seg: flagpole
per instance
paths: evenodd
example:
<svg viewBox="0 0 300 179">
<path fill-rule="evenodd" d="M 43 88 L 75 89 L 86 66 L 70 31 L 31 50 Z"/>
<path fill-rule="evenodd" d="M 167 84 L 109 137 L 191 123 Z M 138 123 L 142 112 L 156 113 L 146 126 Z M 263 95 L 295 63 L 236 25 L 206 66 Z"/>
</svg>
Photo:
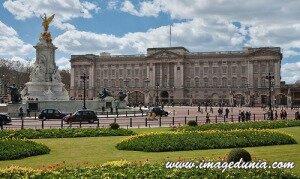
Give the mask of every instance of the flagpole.
<svg viewBox="0 0 300 179">
<path fill-rule="evenodd" d="M 169 38 L 170 42 L 170 48 L 171 46 L 171 26 L 170 24 L 170 29 L 169 34 L 170 40 Z"/>
</svg>

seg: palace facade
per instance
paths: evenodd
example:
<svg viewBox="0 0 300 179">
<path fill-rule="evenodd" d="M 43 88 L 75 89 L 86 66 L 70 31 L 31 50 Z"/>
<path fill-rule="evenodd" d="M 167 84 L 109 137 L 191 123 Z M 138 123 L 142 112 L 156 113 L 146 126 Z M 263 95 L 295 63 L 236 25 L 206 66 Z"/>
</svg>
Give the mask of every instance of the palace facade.
<svg viewBox="0 0 300 179">
<path fill-rule="evenodd" d="M 239 51 L 201 52 L 191 52 L 183 47 L 172 47 L 168 48 L 147 48 L 147 54 L 141 55 L 112 55 L 108 53 L 102 53 L 99 55 L 88 54 L 84 55 L 72 55 L 70 60 L 71 64 L 71 85 L 70 96 L 76 99 L 83 99 L 83 83 L 80 77 L 85 73 L 89 78 L 86 83 L 86 94 L 88 99 L 96 98 L 101 91 L 105 88 L 109 89 L 113 95 L 117 95 L 120 90 L 126 91 L 128 95 L 128 102 L 131 104 L 155 104 L 153 103 L 196 104 L 210 102 L 215 104 L 219 103 L 223 103 L 231 105 L 260 105 L 268 103 L 269 87 L 269 83 L 266 77 L 269 73 L 275 78 L 271 82 L 272 103 L 287 105 L 287 94 L 281 92 L 281 76 L 280 72 L 282 56 L 280 47 L 273 47 L 253 48 L 247 47 Z"/>
</svg>

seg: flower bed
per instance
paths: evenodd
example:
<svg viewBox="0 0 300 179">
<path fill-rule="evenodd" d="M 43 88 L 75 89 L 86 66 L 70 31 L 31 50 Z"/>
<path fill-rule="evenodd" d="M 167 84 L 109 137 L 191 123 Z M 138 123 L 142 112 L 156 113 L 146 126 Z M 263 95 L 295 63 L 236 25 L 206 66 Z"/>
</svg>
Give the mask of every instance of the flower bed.
<svg viewBox="0 0 300 179">
<path fill-rule="evenodd" d="M 23 138 L 31 139 L 52 138 L 66 138 L 85 137 L 89 137 L 110 136 L 127 136 L 135 134 L 133 131 L 124 129 L 120 129 L 114 130 L 110 129 L 90 128 L 66 128 L 62 129 L 38 129 L 12 130 L 4 130 L 0 131 L 0 137 L 4 137 Z"/>
<path fill-rule="evenodd" d="M 120 150 L 130 150 L 152 152 L 177 151 L 191 150 L 212 149 L 234 148 L 241 147 L 267 146 L 272 145 L 293 144 L 297 143 L 291 136 L 278 132 L 270 130 L 257 130 L 252 129 L 248 130 L 219 131 L 207 131 L 185 132 L 174 132 L 154 133 L 138 135 L 128 138 L 117 144 L 116 148 Z"/>
<path fill-rule="evenodd" d="M 96 167 L 83 167 L 72 169 L 74 168 L 66 168 L 50 170 L 41 170 L 28 168 L 12 167 L 4 169 L 0 169 L 0 178 L 27 178 L 29 177 L 33 179 L 38 178 L 143 178 L 147 179 L 158 178 L 226 178 L 289 178 L 291 179 L 300 177 L 296 175 L 286 171 L 275 169 L 248 169 L 250 170 L 242 169 L 229 169 L 222 173 L 220 169 L 203 169 L 203 170 L 192 168 L 194 169 L 167 169 L 164 164 L 141 164 L 129 163 L 125 161 L 121 161 L 119 162 L 112 162 Z"/>
<path fill-rule="evenodd" d="M 51 151 L 50 150 L 48 147 L 38 143 L 31 141 L 24 140 L 20 139 L 0 139 L 0 160 L 8 160 L 19 159 L 27 157 L 39 155 L 43 154 L 47 154 Z"/>
<path fill-rule="evenodd" d="M 283 120 L 279 121 L 263 121 L 253 122 L 233 123 L 225 123 L 211 124 L 207 124 L 196 126 L 186 126 L 176 127 L 171 130 L 174 131 L 196 131 L 215 130 L 226 130 L 245 129 L 272 129 L 289 127 L 300 126 L 300 120 Z"/>
</svg>

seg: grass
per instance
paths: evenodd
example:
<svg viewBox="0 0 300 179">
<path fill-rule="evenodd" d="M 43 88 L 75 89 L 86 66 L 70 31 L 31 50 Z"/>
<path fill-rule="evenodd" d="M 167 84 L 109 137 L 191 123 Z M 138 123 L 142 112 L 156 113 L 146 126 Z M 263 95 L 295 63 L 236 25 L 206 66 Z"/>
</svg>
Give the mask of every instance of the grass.
<svg viewBox="0 0 300 179">
<path fill-rule="evenodd" d="M 120 160 L 122 159 L 130 161 L 143 161 L 148 160 L 151 162 L 158 162 L 168 160 L 186 159 L 195 158 L 201 159 L 202 157 L 209 158 L 213 158 L 224 157 L 229 153 L 230 149 L 199 150 L 191 151 L 167 152 L 153 153 L 155 152 L 125 151 L 116 150 L 115 145 L 127 137 L 112 136 L 114 137 L 98 137 L 76 138 L 50 139 L 38 139 L 32 140 L 37 142 L 42 143 L 49 147 L 51 150 L 50 154 L 26 158 L 20 160 L 0 161 L 0 168 L 13 165 L 32 167 L 35 168 L 43 168 L 43 166 L 48 166 L 60 163 L 61 165 L 65 161 L 66 165 L 84 165 L 83 163 L 90 165 L 91 164 L 97 164 L 109 161 Z M 275 129 L 289 134 L 291 134 L 298 144 L 258 147 L 254 147 L 246 148 L 250 153 L 253 156 L 258 159 L 265 159 L 269 161 L 294 161 L 297 167 L 292 170 L 300 175 L 300 127 L 292 127 L 288 128 Z M 170 128 L 152 128 L 150 129 L 134 129 L 135 132 L 140 133 L 164 131 L 168 131 Z"/>
</svg>

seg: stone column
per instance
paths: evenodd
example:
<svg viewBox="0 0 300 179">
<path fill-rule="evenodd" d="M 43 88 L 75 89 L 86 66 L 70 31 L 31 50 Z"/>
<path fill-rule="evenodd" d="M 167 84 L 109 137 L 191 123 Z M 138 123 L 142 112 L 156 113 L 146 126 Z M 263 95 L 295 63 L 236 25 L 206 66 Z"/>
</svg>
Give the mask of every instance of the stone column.
<svg viewBox="0 0 300 179">
<path fill-rule="evenodd" d="M 280 86 L 280 61 L 276 61 L 278 62 L 275 62 L 275 75 L 274 73 L 275 79 L 275 88 L 279 88 Z"/>
<path fill-rule="evenodd" d="M 253 88 L 253 62 L 248 61 L 248 80 L 249 88 Z"/>
<path fill-rule="evenodd" d="M 179 85 L 178 86 L 177 73 L 177 65 L 175 62 L 174 66 L 174 70 L 173 68 L 174 72 L 174 87 L 178 87 Z"/>
<path fill-rule="evenodd" d="M 165 64 L 167 65 L 166 76 L 167 80 L 166 78 L 166 84 L 167 82 L 166 86 L 168 89 L 169 85 L 169 75 L 170 77 L 169 72 L 169 63 Z"/>
</svg>

